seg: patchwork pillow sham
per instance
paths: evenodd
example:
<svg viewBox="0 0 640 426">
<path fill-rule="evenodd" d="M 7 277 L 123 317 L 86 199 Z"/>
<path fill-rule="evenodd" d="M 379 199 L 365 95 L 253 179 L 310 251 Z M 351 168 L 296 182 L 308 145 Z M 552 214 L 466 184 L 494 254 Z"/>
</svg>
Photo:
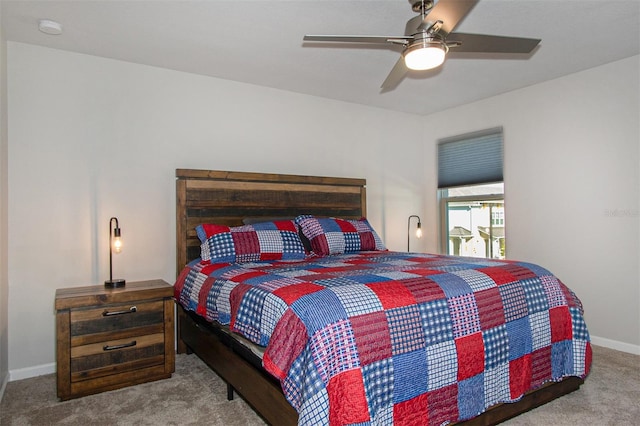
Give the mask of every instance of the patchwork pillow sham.
<svg viewBox="0 0 640 426">
<path fill-rule="evenodd" d="M 337 254 L 352 253 L 362 251 L 381 251 L 386 249 L 381 239 L 369 223 L 365 217 L 358 220 L 352 220 L 336 218 L 321 218 L 305 215 L 296 218 L 295 221 L 301 229 L 303 235 L 309 239 L 312 251 L 319 256 L 324 256 Z"/>
<path fill-rule="evenodd" d="M 247 217 L 243 219 L 243 224 L 248 225 L 264 222 L 281 221 L 295 220 L 294 217 Z M 298 234 L 300 238 L 307 255 L 309 255 L 312 250 L 308 239 L 301 231 L 298 227 Z M 302 217 L 301 215 L 297 217 Z"/>
<path fill-rule="evenodd" d="M 223 262 L 238 263 L 266 260 L 300 260 L 306 258 L 306 253 L 299 236 L 296 224 L 291 220 L 258 223 L 234 227 L 215 224 L 201 224 L 196 227 L 196 232 L 201 242 L 201 259 L 213 263 Z"/>
</svg>

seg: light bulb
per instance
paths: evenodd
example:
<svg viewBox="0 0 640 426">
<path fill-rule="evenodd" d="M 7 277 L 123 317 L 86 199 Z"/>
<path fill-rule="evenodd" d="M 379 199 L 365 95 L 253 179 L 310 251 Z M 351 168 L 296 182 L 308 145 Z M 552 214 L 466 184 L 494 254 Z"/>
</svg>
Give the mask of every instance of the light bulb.
<svg viewBox="0 0 640 426">
<path fill-rule="evenodd" d="M 416 236 L 417 238 L 421 238 L 422 236 L 422 230 L 420 226 L 418 226 L 416 230 Z"/>
<path fill-rule="evenodd" d="M 120 237 L 116 237 L 113 242 L 114 250 L 116 253 L 120 253 L 122 249 L 122 242 Z"/>
</svg>

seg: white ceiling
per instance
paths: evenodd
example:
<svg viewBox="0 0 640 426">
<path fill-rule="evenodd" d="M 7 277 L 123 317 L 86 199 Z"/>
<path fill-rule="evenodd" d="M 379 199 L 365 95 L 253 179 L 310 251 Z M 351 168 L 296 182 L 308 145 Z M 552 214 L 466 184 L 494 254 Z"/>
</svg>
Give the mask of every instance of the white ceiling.
<svg viewBox="0 0 640 426">
<path fill-rule="evenodd" d="M 2 27 L 7 40 L 33 44 L 210 76 L 382 108 L 424 115 L 635 55 L 640 54 L 640 0 L 481 0 L 455 30 L 462 32 L 538 38 L 543 41 L 530 57 L 513 59 L 476 55 L 452 56 L 436 71 L 409 74 L 392 92 L 380 93 L 380 86 L 399 57 L 397 47 L 320 46 L 302 41 L 304 34 L 403 35 L 406 20 L 415 16 L 407 0 L 369 1 L 289 0 L 285 1 L 159 0 L 83 0 L 61 1 L 1 0 Z M 44 18 L 62 23 L 63 35 L 51 36 L 38 32 L 37 21 Z"/>
</svg>

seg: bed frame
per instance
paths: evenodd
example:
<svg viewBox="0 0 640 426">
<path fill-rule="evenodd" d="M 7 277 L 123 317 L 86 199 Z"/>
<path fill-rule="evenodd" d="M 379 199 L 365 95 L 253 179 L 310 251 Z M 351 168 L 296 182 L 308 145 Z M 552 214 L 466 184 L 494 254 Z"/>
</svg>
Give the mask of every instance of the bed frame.
<svg viewBox="0 0 640 426">
<path fill-rule="evenodd" d="M 231 226 L 241 225 L 244 219 L 294 217 L 300 214 L 308 214 L 356 219 L 366 215 L 366 180 L 362 179 L 183 169 L 176 169 L 176 186 L 177 274 L 191 260 L 199 257 L 200 243 L 194 229 L 199 223 L 216 223 Z M 298 415 L 283 395 L 279 382 L 262 368 L 260 358 L 217 325 L 209 323 L 178 305 L 177 327 L 178 353 L 195 353 L 227 383 L 228 398 L 232 399 L 234 390 L 266 421 L 273 425 L 297 425 Z M 548 384 L 527 394 L 519 402 L 496 405 L 479 416 L 463 423 L 467 425 L 489 425 L 496 424 L 578 389 L 583 382 L 581 378 L 571 377 L 560 382 Z"/>
</svg>

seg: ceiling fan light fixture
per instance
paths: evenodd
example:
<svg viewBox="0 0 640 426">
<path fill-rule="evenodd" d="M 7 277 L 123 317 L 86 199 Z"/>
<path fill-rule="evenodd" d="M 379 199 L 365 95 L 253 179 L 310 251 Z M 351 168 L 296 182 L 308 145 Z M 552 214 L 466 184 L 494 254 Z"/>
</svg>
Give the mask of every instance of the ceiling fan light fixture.
<svg viewBox="0 0 640 426">
<path fill-rule="evenodd" d="M 444 61 L 448 49 L 446 44 L 438 40 L 424 40 L 409 46 L 403 53 L 405 64 L 410 70 L 426 70 L 435 68 L 441 65 Z"/>
</svg>

